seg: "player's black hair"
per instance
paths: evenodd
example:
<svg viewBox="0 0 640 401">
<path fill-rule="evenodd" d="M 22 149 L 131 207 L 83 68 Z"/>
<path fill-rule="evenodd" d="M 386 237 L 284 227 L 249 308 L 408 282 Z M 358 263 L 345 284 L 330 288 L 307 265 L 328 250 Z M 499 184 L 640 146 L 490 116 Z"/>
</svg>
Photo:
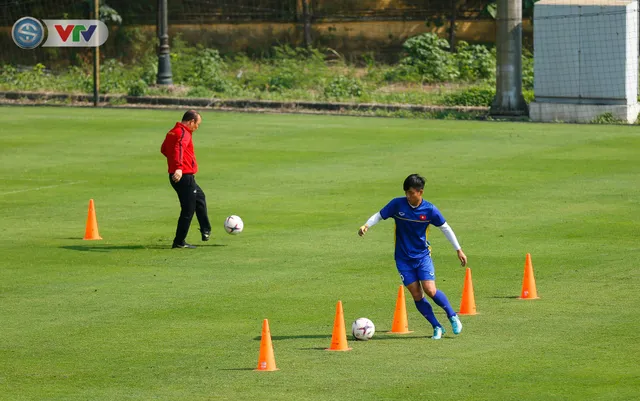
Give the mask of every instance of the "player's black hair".
<svg viewBox="0 0 640 401">
<path fill-rule="evenodd" d="M 425 181 L 423 177 L 418 174 L 410 174 L 405 180 L 403 184 L 403 188 L 405 192 L 412 188 L 419 191 L 424 189 Z"/>
<path fill-rule="evenodd" d="M 193 120 L 197 121 L 199 114 L 197 111 L 193 110 L 189 110 L 183 115 L 182 120 L 182 122 L 187 122 Z"/>
</svg>

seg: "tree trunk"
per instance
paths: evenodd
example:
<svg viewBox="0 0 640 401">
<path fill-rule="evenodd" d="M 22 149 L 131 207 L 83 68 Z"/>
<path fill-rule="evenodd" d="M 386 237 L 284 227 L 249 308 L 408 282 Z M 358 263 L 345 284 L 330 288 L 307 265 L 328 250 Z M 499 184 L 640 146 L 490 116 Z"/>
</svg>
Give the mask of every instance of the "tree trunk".
<svg viewBox="0 0 640 401">
<path fill-rule="evenodd" d="M 452 53 L 456 51 L 455 42 L 456 23 L 457 15 L 457 0 L 451 0 L 451 11 L 449 31 L 449 40 L 450 50 Z"/>
</svg>

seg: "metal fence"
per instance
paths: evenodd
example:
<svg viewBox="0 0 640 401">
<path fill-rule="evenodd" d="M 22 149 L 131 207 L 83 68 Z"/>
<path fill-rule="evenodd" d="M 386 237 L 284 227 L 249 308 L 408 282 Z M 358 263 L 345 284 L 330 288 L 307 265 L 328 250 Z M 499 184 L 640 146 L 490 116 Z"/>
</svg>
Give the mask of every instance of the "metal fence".
<svg viewBox="0 0 640 401">
<path fill-rule="evenodd" d="M 454 2 L 447 0 L 437 1 L 431 0 L 168 0 L 168 17 L 171 36 L 179 34 L 190 44 L 216 48 L 223 53 L 243 52 L 260 54 L 275 44 L 305 45 L 331 48 L 347 56 L 365 53 L 376 53 L 393 61 L 393 55 L 399 52 L 403 41 L 413 35 L 429 30 L 437 30 L 443 36 L 451 36 L 450 26 L 453 21 L 456 27 L 471 23 L 485 23 L 484 30 L 466 26 L 457 33 L 465 40 L 491 42 L 492 18 L 484 10 L 488 1 L 471 0 Z M 81 52 L 67 49 L 38 49 L 25 51 L 14 45 L 10 33 L 11 26 L 21 17 L 30 16 L 40 19 L 89 18 L 93 0 L 0 0 L 0 63 L 31 64 L 38 62 L 50 64 L 63 60 L 73 65 Z M 106 56 L 127 60 L 131 58 L 131 48 L 140 47 L 142 42 L 155 47 L 158 0 L 106 0 L 106 4 L 122 18 L 120 22 L 106 21 L 110 28 L 110 40 L 102 50 Z M 113 14 L 106 13 L 107 20 Z"/>
</svg>

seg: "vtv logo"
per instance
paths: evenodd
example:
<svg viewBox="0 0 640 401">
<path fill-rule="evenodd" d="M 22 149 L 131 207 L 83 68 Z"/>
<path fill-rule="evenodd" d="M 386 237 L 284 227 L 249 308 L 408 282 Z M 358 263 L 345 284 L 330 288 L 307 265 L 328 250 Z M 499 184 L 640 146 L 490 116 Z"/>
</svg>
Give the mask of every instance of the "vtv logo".
<svg viewBox="0 0 640 401">
<path fill-rule="evenodd" d="M 107 26 L 101 21 L 97 20 L 43 20 L 47 27 L 49 33 L 46 41 L 42 47 L 97 47 L 105 43 L 109 34 Z"/>
<path fill-rule="evenodd" d="M 80 34 L 82 34 L 84 40 L 87 42 L 90 40 L 97 27 L 96 25 L 90 25 L 88 29 L 83 25 L 68 25 L 64 28 L 63 25 L 56 24 L 54 27 L 59 35 L 63 42 L 67 42 L 68 38 L 72 32 L 73 34 L 72 42 L 80 42 Z"/>
</svg>

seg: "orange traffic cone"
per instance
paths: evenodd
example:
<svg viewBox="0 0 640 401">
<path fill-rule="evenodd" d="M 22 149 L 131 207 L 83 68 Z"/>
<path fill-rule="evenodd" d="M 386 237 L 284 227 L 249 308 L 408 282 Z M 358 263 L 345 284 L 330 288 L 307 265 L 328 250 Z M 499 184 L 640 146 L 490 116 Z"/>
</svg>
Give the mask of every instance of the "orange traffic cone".
<svg viewBox="0 0 640 401">
<path fill-rule="evenodd" d="M 332 340 L 330 348 L 325 349 L 327 350 L 332 351 L 348 351 L 352 349 L 348 347 L 345 326 L 343 309 L 341 301 L 338 301 L 336 308 L 336 312 L 334 321 L 334 325 L 332 335 Z"/>
<path fill-rule="evenodd" d="M 408 330 L 408 322 L 405 299 L 404 290 L 402 284 L 399 288 L 397 298 L 395 310 L 393 319 L 392 328 L 388 333 L 397 334 L 407 334 L 413 332 Z"/>
<path fill-rule="evenodd" d="M 274 354 L 268 321 L 269 320 L 265 319 L 263 321 L 261 339 L 259 356 L 258 365 L 255 371 L 277 371 Z"/>
<path fill-rule="evenodd" d="M 524 271 L 524 275 L 521 295 L 519 299 L 538 299 L 535 281 L 531 259 L 531 255 L 527 252 L 525 262 Z"/>
<path fill-rule="evenodd" d="M 94 204 L 94 200 L 90 199 L 89 203 L 88 214 L 86 225 L 85 235 L 83 239 L 86 240 L 100 240 L 102 239 L 99 234 Z"/>
<path fill-rule="evenodd" d="M 467 267 L 466 271 L 461 304 L 459 314 L 464 315 L 476 315 L 476 308 L 474 295 L 474 291 L 472 282 L 471 269 Z"/>
</svg>

